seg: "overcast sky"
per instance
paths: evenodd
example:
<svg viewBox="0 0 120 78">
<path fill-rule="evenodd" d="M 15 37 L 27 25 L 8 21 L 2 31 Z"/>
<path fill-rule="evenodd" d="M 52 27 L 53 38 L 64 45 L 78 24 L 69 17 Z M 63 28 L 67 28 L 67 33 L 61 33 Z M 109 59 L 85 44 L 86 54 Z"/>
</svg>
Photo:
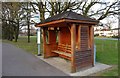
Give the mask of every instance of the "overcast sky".
<svg viewBox="0 0 120 78">
<path fill-rule="evenodd" d="M 103 23 L 106 23 L 108 20 L 113 21 L 115 22 L 113 23 L 112 24 L 112 28 L 118 28 L 118 17 L 112 16 L 106 18 L 100 21 Z M 101 0 L 103 1 L 112 3 L 113 2 L 117 0 Z M 97 5 L 95 8 L 97 9 Z"/>
</svg>

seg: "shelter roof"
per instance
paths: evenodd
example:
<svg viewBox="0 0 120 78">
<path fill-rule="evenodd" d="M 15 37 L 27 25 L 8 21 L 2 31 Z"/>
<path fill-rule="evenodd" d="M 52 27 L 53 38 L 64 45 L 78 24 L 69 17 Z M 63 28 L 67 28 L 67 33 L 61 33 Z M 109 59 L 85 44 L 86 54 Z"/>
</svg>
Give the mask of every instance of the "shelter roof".
<svg viewBox="0 0 120 78">
<path fill-rule="evenodd" d="M 72 21 L 76 22 L 74 21 L 79 22 L 81 21 L 81 24 L 83 21 L 83 23 L 87 22 L 96 23 L 94 24 L 98 23 L 98 20 L 93 19 L 82 15 L 71 11 L 65 11 L 65 12 L 58 14 L 48 18 L 42 22 L 41 22 L 36 25 L 43 24 L 55 21 L 62 20 L 64 20 L 66 22 L 68 19 L 70 23 L 70 19 L 72 23 Z M 62 22 L 63 22 L 64 21 L 62 21 Z"/>
</svg>

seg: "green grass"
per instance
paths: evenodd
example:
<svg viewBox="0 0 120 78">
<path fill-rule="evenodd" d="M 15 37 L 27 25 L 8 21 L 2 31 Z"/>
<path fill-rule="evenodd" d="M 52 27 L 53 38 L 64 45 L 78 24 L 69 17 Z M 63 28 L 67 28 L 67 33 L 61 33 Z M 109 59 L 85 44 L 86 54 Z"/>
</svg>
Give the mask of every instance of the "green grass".
<svg viewBox="0 0 120 78">
<path fill-rule="evenodd" d="M 118 67 L 117 66 L 113 66 L 113 68 L 104 72 L 105 73 L 103 73 L 99 75 L 106 76 L 118 76 Z"/>
<path fill-rule="evenodd" d="M 97 47 L 97 61 L 107 64 L 118 64 L 118 41 L 116 40 L 103 40 L 95 39 L 95 43 Z"/>
<path fill-rule="evenodd" d="M 111 70 L 109 70 L 99 73 L 98 76 L 118 76 L 118 67 L 117 69 L 118 63 L 118 41 L 116 40 L 105 40 L 95 39 L 95 43 L 97 48 L 96 47 L 97 53 L 97 62 L 99 62 L 111 65 L 113 66 Z M 27 41 L 27 37 L 19 37 L 18 42 L 3 40 L 3 42 L 5 42 L 13 44 L 20 48 L 21 48 L 27 51 L 28 52 L 32 53 L 33 54 L 37 54 L 37 49 L 36 36 L 32 36 L 31 38 L 31 42 L 29 44 Z M 42 50 L 42 45 L 41 48 Z"/>
<path fill-rule="evenodd" d="M 25 36 L 21 36 L 20 38 L 19 36 L 18 42 L 13 42 L 15 41 L 10 42 L 12 41 L 3 40 L 3 42 L 5 42 L 13 44 L 20 48 L 24 49 L 24 50 L 33 54 L 37 54 L 37 49 L 36 36 L 31 36 L 30 39 L 30 43 L 27 42 L 27 37 Z"/>
<path fill-rule="evenodd" d="M 102 76 L 118 76 L 118 66 L 117 68 L 118 64 L 118 41 L 116 40 L 105 40 L 95 39 L 96 48 L 97 54 L 97 62 L 99 62 L 111 65 L 113 66 L 111 70 L 108 70 L 97 75 Z"/>
</svg>

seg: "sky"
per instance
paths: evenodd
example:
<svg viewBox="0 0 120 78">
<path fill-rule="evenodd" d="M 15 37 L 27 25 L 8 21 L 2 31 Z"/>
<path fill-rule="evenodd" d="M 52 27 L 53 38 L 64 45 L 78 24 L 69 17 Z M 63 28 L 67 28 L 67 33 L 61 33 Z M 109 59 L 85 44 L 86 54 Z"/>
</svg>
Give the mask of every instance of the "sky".
<svg viewBox="0 0 120 78">
<path fill-rule="evenodd" d="M 108 20 L 113 21 L 115 22 L 113 23 L 112 24 L 112 28 L 118 28 L 118 17 L 112 16 L 108 17 L 104 18 L 106 19 L 101 20 L 102 23 L 106 23 Z M 111 3 L 115 1 L 116 0 L 103 0 L 101 1 L 110 2 Z M 93 8 L 95 9 L 99 8 L 98 7 L 98 5 Z"/>
</svg>

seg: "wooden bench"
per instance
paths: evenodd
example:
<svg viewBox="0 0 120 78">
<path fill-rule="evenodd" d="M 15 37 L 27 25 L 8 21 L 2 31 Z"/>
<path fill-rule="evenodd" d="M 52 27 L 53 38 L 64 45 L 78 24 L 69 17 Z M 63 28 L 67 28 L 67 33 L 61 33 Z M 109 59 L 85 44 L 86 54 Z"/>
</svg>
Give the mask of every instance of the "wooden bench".
<svg viewBox="0 0 120 78">
<path fill-rule="evenodd" d="M 57 48 L 57 50 L 53 50 L 52 52 L 62 55 L 69 57 L 71 57 L 71 45 L 59 44 Z"/>
</svg>

